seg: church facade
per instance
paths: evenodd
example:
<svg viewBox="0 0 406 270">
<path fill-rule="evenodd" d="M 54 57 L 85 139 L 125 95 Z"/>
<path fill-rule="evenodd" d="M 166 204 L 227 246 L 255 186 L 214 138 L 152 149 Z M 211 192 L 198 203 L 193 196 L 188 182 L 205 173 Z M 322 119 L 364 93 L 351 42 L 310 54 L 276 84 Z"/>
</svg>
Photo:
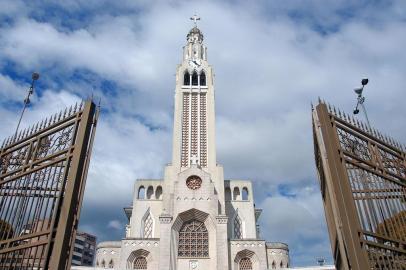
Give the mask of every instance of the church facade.
<svg viewBox="0 0 406 270">
<path fill-rule="evenodd" d="M 225 180 L 222 166 L 217 163 L 215 137 L 215 99 L 213 70 L 207 60 L 207 49 L 203 42 L 203 34 L 195 25 L 187 35 L 187 43 L 183 48 L 183 59 L 181 64 L 177 66 L 176 79 L 172 163 L 166 166 L 163 179 L 137 179 L 134 188 L 133 206 L 124 209 L 128 219 L 125 236 L 121 241 L 112 241 L 99 243 L 96 253 L 96 267 L 104 268 L 123 269 L 180 270 L 216 269 L 220 270 L 277 269 L 289 267 L 289 247 L 283 243 L 269 243 L 260 238 L 258 221 L 262 210 L 255 208 L 252 184 L 250 180 Z"/>
</svg>

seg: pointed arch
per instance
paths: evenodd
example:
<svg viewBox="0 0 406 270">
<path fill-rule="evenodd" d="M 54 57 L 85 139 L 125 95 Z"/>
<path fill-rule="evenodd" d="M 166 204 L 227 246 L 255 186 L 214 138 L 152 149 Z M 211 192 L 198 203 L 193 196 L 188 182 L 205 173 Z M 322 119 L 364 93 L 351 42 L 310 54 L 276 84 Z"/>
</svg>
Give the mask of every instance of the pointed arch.
<svg viewBox="0 0 406 270">
<path fill-rule="evenodd" d="M 198 75 L 195 69 L 192 74 L 192 84 L 193 86 L 197 86 L 198 84 Z"/>
<path fill-rule="evenodd" d="M 127 269 L 148 269 L 148 262 L 152 260 L 152 258 L 150 252 L 146 250 L 142 249 L 138 249 L 138 250 L 133 251 L 129 256 L 127 260 Z"/>
<path fill-rule="evenodd" d="M 248 188 L 247 187 L 243 187 L 242 192 L 242 200 L 248 200 L 249 196 Z"/>
<path fill-rule="evenodd" d="M 101 263 L 101 267 L 104 268 L 106 267 L 106 264 L 104 258 Z"/>
<path fill-rule="evenodd" d="M 141 234 L 143 238 L 153 238 L 154 234 L 154 229 L 155 223 L 154 218 L 150 210 L 150 208 L 148 208 L 142 219 L 142 230 Z"/>
<path fill-rule="evenodd" d="M 283 262 L 281 260 L 280 264 L 280 268 L 283 268 Z"/>
<path fill-rule="evenodd" d="M 145 188 L 144 186 L 140 186 L 138 190 L 138 194 L 137 198 L 140 199 L 145 199 Z"/>
<path fill-rule="evenodd" d="M 111 259 L 108 265 L 108 268 L 114 268 L 114 263 L 112 259 Z"/>
<path fill-rule="evenodd" d="M 201 71 L 200 78 L 200 85 L 202 86 L 206 86 L 206 76 L 204 71 Z"/>
<path fill-rule="evenodd" d="M 155 194 L 155 198 L 159 200 L 162 199 L 162 192 L 163 194 L 162 186 L 158 186 L 156 189 Z"/>
<path fill-rule="evenodd" d="M 183 84 L 186 85 L 190 85 L 190 74 L 188 70 L 186 70 L 184 74 L 184 79 Z"/>
<path fill-rule="evenodd" d="M 153 194 L 154 194 L 153 186 L 149 186 L 147 190 L 147 199 L 151 199 Z"/>
<path fill-rule="evenodd" d="M 233 192 L 233 200 L 239 200 L 240 198 L 240 191 L 239 187 L 234 187 Z"/>
<path fill-rule="evenodd" d="M 276 269 L 276 264 L 274 260 L 272 263 L 272 269 Z"/>
<path fill-rule="evenodd" d="M 246 249 L 239 251 L 236 255 L 234 261 L 235 265 L 234 269 L 245 270 L 259 269 L 259 260 L 257 255 L 253 251 Z"/>
<path fill-rule="evenodd" d="M 225 200 L 227 201 L 231 201 L 232 199 L 231 195 L 231 191 L 230 187 L 226 187 L 225 190 Z"/>
</svg>

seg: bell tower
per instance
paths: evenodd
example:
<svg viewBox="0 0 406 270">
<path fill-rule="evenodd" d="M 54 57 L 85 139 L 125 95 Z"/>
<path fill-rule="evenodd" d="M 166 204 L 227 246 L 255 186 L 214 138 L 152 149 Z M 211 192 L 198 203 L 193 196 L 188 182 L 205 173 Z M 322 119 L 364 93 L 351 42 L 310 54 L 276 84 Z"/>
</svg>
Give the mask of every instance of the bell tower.
<svg viewBox="0 0 406 270">
<path fill-rule="evenodd" d="M 183 57 L 182 62 L 177 68 L 176 79 L 173 144 L 173 152 L 172 165 L 180 171 L 183 171 L 195 165 L 208 172 L 214 172 L 216 165 L 215 130 L 215 119 L 213 75 L 212 67 L 207 63 L 207 48 L 203 43 L 204 36 L 197 26 L 197 20 L 201 19 L 195 15 L 191 18 L 194 22 L 194 26 L 188 33 L 186 38 L 187 42 L 183 49 Z"/>
</svg>

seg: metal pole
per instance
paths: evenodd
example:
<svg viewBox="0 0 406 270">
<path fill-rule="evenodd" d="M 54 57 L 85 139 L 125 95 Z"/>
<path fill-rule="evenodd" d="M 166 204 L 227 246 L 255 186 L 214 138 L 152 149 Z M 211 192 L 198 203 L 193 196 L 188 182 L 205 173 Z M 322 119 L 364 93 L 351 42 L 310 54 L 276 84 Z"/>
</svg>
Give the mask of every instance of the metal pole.
<svg viewBox="0 0 406 270">
<path fill-rule="evenodd" d="M 31 85 L 27 94 L 27 96 L 24 100 L 24 104 L 23 109 L 20 116 L 16 129 L 15 133 L 14 138 L 17 138 L 17 135 L 22 118 L 24 114 L 25 110 L 27 106 L 30 102 L 30 96 L 33 94 L 34 90 L 34 82 L 39 79 L 39 74 L 34 72 L 32 75 L 32 80 Z"/>
</svg>

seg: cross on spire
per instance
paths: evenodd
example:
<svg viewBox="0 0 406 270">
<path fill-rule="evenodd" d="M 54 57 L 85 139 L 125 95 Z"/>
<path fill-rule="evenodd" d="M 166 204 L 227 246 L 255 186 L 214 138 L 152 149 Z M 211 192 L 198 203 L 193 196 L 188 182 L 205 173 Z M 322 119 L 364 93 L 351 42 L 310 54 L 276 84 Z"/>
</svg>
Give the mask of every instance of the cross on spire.
<svg viewBox="0 0 406 270">
<path fill-rule="evenodd" d="M 193 21 L 194 21 L 194 25 L 197 26 L 197 21 L 200 20 L 200 17 L 195 14 L 189 19 Z"/>
</svg>

